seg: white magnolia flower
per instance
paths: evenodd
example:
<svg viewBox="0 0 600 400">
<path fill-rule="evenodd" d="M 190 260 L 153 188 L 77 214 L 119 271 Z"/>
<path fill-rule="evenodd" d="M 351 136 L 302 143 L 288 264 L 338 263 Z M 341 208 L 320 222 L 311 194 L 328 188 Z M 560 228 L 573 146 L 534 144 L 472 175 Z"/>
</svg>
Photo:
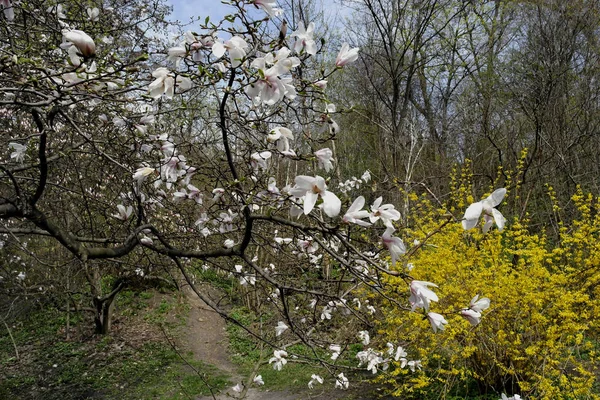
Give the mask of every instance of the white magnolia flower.
<svg viewBox="0 0 600 400">
<path fill-rule="evenodd" d="M 250 163 L 252 167 L 255 171 L 259 169 L 266 170 L 267 168 L 267 160 L 271 158 L 272 153 L 268 151 L 265 151 L 261 152 L 256 152 L 251 155 L 251 159 Z"/>
<path fill-rule="evenodd" d="M 332 218 L 335 217 L 339 214 L 341 207 L 341 201 L 335 194 L 326 190 L 327 188 L 324 178 L 317 176 L 313 177 L 300 175 L 296 177 L 295 180 L 296 185 L 289 191 L 294 197 L 304 198 L 304 214 L 307 215 L 312 211 L 320 195 L 323 201 L 323 210 L 325 214 Z"/>
<path fill-rule="evenodd" d="M 128 219 L 131 215 L 133 211 L 133 207 L 130 205 L 126 207 L 120 204 L 118 206 L 117 204 L 118 213 L 116 214 L 112 214 L 112 216 L 116 218 L 124 221 Z"/>
<path fill-rule="evenodd" d="M 233 248 L 235 244 L 235 242 L 231 239 L 226 239 L 224 242 L 223 246 L 228 249 Z"/>
<path fill-rule="evenodd" d="M 521 396 L 517 394 L 513 395 L 515 396 L 507 397 L 507 395 L 503 393 L 502 392 L 501 399 L 499 400 L 521 400 Z"/>
<path fill-rule="evenodd" d="M 397 361 L 399 361 L 406 358 L 407 354 L 405 350 L 404 350 L 402 346 L 398 346 L 396 349 L 394 356 L 394 360 Z"/>
<path fill-rule="evenodd" d="M 318 160 L 318 164 L 319 168 L 324 168 L 326 172 L 329 172 L 332 168 L 333 170 L 333 166 L 332 162 L 336 160 L 332 159 L 333 153 L 329 148 L 324 148 L 314 152 L 314 154 Z"/>
<path fill-rule="evenodd" d="M 148 86 L 149 94 L 152 98 L 156 99 L 165 94 L 166 98 L 170 99 L 173 97 L 176 86 L 183 90 L 187 90 L 191 88 L 192 84 L 190 79 L 179 75 L 176 79 L 171 72 L 166 67 L 159 67 L 151 74 L 156 79 Z"/>
<path fill-rule="evenodd" d="M 368 211 L 362 209 L 365 205 L 365 198 L 362 196 L 358 196 L 354 201 L 342 219 L 343 222 L 355 224 L 362 226 L 369 226 L 372 224 L 366 221 L 363 221 L 363 218 L 367 218 L 370 215 Z"/>
<path fill-rule="evenodd" d="M 335 361 L 339 356 L 341 352 L 341 347 L 340 345 L 332 344 L 329 346 L 329 350 L 332 351 L 331 359 Z"/>
<path fill-rule="evenodd" d="M 150 167 L 142 167 L 137 169 L 133 176 L 133 179 L 137 181 L 138 185 L 142 183 L 147 177 L 155 173 L 155 169 Z"/>
<path fill-rule="evenodd" d="M 271 17 L 280 15 L 283 11 L 281 8 L 276 7 L 277 5 L 277 0 L 254 0 L 253 3 L 257 8 L 259 7 L 261 8 Z"/>
<path fill-rule="evenodd" d="M 440 314 L 432 312 L 428 312 L 427 316 L 434 332 L 435 333 L 439 330 L 444 330 L 444 325 L 448 324 L 444 317 Z"/>
<path fill-rule="evenodd" d="M 475 326 L 479 324 L 480 322 L 481 317 L 481 313 L 473 310 L 471 309 L 464 309 L 460 311 L 460 315 L 466 319 L 471 325 Z"/>
<path fill-rule="evenodd" d="M 371 180 L 371 176 L 370 171 L 366 170 L 361 177 L 361 180 L 365 183 L 369 182 Z"/>
<path fill-rule="evenodd" d="M 357 60 L 358 58 L 358 53 L 359 49 L 358 47 L 350 49 L 349 43 L 344 43 L 337 56 L 336 61 L 336 67 L 342 67 Z"/>
<path fill-rule="evenodd" d="M 246 49 L 248 48 L 248 44 L 246 42 L 242 37 L 238 36 L 233 36 L 232 38 L 223 42 L 219 39 L 215 40 L 212 47 L 212 51 L 216 58 L 221 58 L 228 50 L 231 64 L 234 68 L 239 66 L 246 55 Z"/>
<path fill-rule="evenodd" d="M 276 332 L 276 336 L 279 336 L 286 330 L 290 328 L 283 322 L 281 321 L 278 321 L 278 323 L 276 327 L 275 328 Z"/>
<path fill-rule="evenodd" d="M 296 53 L 301 54 L 303 50 L 305 54 L 309 54 L 314 56 L 317 52 L 317 48 L 316 43 L 313 36 L 315 26 L 314 22 L 309 23 L 306 29 L 303 22 L 299 22 L 298 29 L 289 36 L 296 38 L 293 48 Z"/>
<path fill-rule="evenodd" d="M 14 142 L 9 142 L 8 147 L 15 151 L 10 154 L 10 158 L 17 162 L 22 163 L 24 160 L 26 154 L 27 146 Z"/>
<path fill-rule="evenodd" d="M 221 188 L 216 188 L 212 190 L 213 197 L 213 201 L 215 202 L 219 200 L 225 192 L 225 189 Z"/>
<path fill-rule="evenodd" d="M 485 234 L 495 221 L 499 231 L 502 231 L 505 225 L 506 220 L 504 217 L 495 207 L 501 203 L 506 194 L 506 188 L 501 188 L 496 190 L 484 200 L 471 204 L 466 210 L 463 218 L 462 225 L 465 230 L 473 229 L 477 224 L 483 211 L 485 223 L 482 229 Z"/>
<path fill-rule="evenodd" d="M 315 383 L 323 384 L 323 378 L 318 375 L 314 374 L 312 374 L 311 379 L 308 384 L 309 389 L 313 389 Z"/>
<path fill-rule="evenodd" d="M 25 272 L 22 272 L 22 271 L 17 275 L 17 279 L 20 281 L 24 281 L 26 277 L 26 276 Z"/>
<path fill-rule="evenodd" d="M 385 247 L 390 251 L 392 264 L 395 266 L 397 259 L 402 255 L 406 253 L 406 249 L 403 241 L 399 238 L 391 235 L 395 230 L 394 228 L 388 227 L 382 236 L 382 240 Z"/>
<path fill-rule="evenodd" d="M 407 365 L 412 372 L 415 372 L 417 368 L 420 370 L 422 366 L 421 360 L 410 360 L 412 361 L 408 361 Z"/>
<path fill-rule="evenodd" d="M 387 369 L 387 364 L 389 360 L 385 360 L 381 357 L 381 353 L 376 352 L 370 348 L 365 351 L 358 352 L 356 356 L 359 360 L 359 367 L 365 364 L 368 365 L 366 369 L 374 374 L 378 373 L 377 372 L 378 365 L 384 364 L 382 369 Z"/>
<path fill-rule="evenodd" d="M 287 364 L 287 360 L 284 358 L 288 356 L 288 355 L 286 351 L 282 350 L 275 350 L 274 352 L 274 356 L 269 360 L 269 364 L 273 364 L 273 369 L 276 370 L 281 371 L 284 365 Z"/>
<path fill-rule="evenodd" d="M 476 295 L 470 302 L 470 306 L 468 307 L 472 310 L 480 313 L 481 312 L 490 307 L 490 299 L 485 297 L 480 299 L 479 300 L 479 295 Z"/>
<path fill-rule="evenodd" d="M 247 86 L 245 92 L 253 101 L 257 105 L 262 103 L 268 105 L 274 105 L 286 97 L 292 100 L 296 97 L 297 93 L 290 77 L 280 77 L 280 75 L 286 74 L 290 68 L 297 64 L 294 62 L 277 62 L 277 64 L 267 69 L 266 66 L 267 58 L 258 58 L 252 61 L 251 66 L 258 69 L 261 73 L 261 78 Z"/>
<path fill-rule="evenodd" d="M 296 155 L 290 148 L 290 141 L 294 139 L 293 133 L 290 129 L 282 127 L 274 127 L 271 131 L 267 136 L 267 141 L 270 143 L 276 143 L 278 151 L 285 155 Z"/>
<path fill-rule="evenodd" d="M 94 42 L 92 38 L 84 32 L 80 30 L 73 30 L 63 29 L 62 33 L 64 40 L 73 44 L 82 55 L 87 58 L 93 56 L 96 51 L 96 47 Z"/>
<path fill-rule="evenodd" d="M 371 210 L 370 219 L 371 223 L 374 223 L 380 219 L 381 219 L 385 226 L 389 228 L 393 228 L 392 221 L 396 221 L 400 219 L 400 213 L 396 210 L 394 205 L 390 204 L 386 204 L 382 205 L 382 197 L 378 197 L 375 201 L 371 206 Z"/>
<path fill-rule="evenodd" d="M 259 386 L 260 386 L 264 385 L 264 381 L 261 375 L 258 375 L 253 378 L 253 383 Z"/>
<path fill-rule="evenodd" d="M 53 13 L 56 14 L 57 18 L 61 19 L 65 19 L 67 17 L 65 16 L 63 8 L 61 4 L 56 4 L 58 5 L 48 7 L 46 11 L 49 13 Z"/>
<path fill-rule="evenodd" d="M 98 8 L 97 7 L 91 8 L 88 7 L 86 10 L 88 17 L 90 21 L 98 21 L 100 12 Z"/>
<path fill-rule="evenodd" d="M 365 331 L 360 331 L 358 332 L 358 336 L 362 343 L 362 344 L 366 346 L 367 345 L 370 343 L 370 336 L 368 332 L 369 331 L 363 330 Z"/>
<path fill-rule="evenodd" d="M 412 312 L 417 308 L 424 308 L 427 312 L 429 309 L 430 301 L 435 301 L 436 303 L 439 299 L 438 296 L 427 286 L 439 287 L 433 283 L 424 281 L 413 280 L 410 284 L 410 289 L 411 295 L 409 299 L 411 306 Z"/>
<path fill-rule="evenodd" d="M 336 377 L 336 382 L 335 387 L 337 388 L 344 389 L 348 389 L 349 385 L 349 381 L 348 380 L 344 375 L 345 374 L 341 373 Z"/>
<path fill-rule="evenodd" d="M 243 385 L 240 383 L 237 384 L 233 387 L 232 388 L 233 391 L 237 393 L 241 393 L 243 389 Z"/>
</svg>

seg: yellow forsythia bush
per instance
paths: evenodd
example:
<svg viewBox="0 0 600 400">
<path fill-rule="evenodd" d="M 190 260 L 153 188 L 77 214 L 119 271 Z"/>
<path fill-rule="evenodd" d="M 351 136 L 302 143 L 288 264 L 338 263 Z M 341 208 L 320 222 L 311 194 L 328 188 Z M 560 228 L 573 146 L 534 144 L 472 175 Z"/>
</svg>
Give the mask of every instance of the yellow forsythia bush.
<svg viewBox="0 0 600 400">
<path fill-rule="evenodd" d="M 436 393 L 435 398 L 474 398 L 480 395 L 498 399 L 501 393 L 518 393 L 525 399 L 600 399 L 596 376 L 600 374 L 598 325 L 600 288 L 600 201 L 579 191 L 572 199 L 578 214 L 575 220 L 566 225 L 560 222 L 560 207 L 554 206 L 556 220 L 550 237 L 550 226 L 528 226 L 527 220 L 508 219 L 504 232 L 495 230 L 482 234 L 480 223 L 475 229 L 464 231 L 459 221 L 466 205 L 473 201 L 463 186 L 455 191 L 454 207 L 438 208 L 425 199 L 413 195 L 412 219 L 404 232 L 405 242 L 421 241 L 421 246 L 406 260 L 415 267 L 408 273 L 414 279 L 436 283 L 440 288 L 432 288 L 439 295 L 439 302 L 431 304 L 431 311 L 442 314 L 448 322 L 443 331 L 434 334 L 422 311 L 408 312 L 408 279 L 400 277 L 387 277 L 388 294 L 393 300 L 378 305 L 384 316 L 378 331 L 379 341 L 403 344 L 411 359 L 422 359 L 423 370 L 413 372 L 396 364 L 378 379 L 395 387 L 395 394 L 404 398 L 425 398 L 427 391 Z M 492 306 L 484 311 L 480 325 L 472 326 L 458 312 L 476 295 L 489 298 Z M 451 222 L 443 224 L 449 214 L 455 216 Z"/>
</svg>

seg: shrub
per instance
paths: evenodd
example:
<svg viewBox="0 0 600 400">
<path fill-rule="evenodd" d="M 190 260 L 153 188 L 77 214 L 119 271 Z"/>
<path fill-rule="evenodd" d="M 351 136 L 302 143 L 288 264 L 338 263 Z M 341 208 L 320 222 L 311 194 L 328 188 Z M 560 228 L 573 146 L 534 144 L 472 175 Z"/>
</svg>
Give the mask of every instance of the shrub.
<svg viewBox="0 0 600 400">
<path fill-rule="evenodd" d="M 423 197 L 412 196 L 414 209 L 406 236 L 423 242 L 409 260 L 415 267 L 409 274 L 415 279 L 439 283 L 440 302 L 432 305 L 432 310 L 445 316 L 449 323 L 444 331 L 434 334 L 424 314 L 400 312 L 407 307 L 407 281 L 400 277 L 388 277 L 387 282 L 392 301 L 380 304 L 384 317 L 379 327 L 379 341 L 405 344 L 411 358 L 423 360 L 423 372 L 414 374 L 397 366 L 378 378 L 394 386 L 394 394 L 406 396 L 411 393 L 417 398 L 423 398 L 428 390 L 437 390 L 437 398 L 466 397 L 487 394 L 497 399 L 500 393 L 519 393 L 529 399 L 571 399 L 600 398 L 592 391 L 595 380 L 598 340 L 598 324 L 595 317 L 599 313 L 600 221 L 600 200 L 579 190 L 572 199 L 577 211 L 577 217 L 569 223 L 560 221 L 561 208 L 553 203 L 558 236 L 545 232 L 550 226 L 530 226 L 526 218 L 509 220 L 504 232 L 492 231 L 482 235 L 480 227 L 465 232 L 458 221 L 443 225 L 442 221 L 449 213 L 462 216 L 464 205 L 472 201 L 464 185 L 456 188 L 454 196 L 448 204 L 458 205 L 439 208 Z M 477 294 L 491 298 L 491 307 L 486 311 L 479 326 L 472 326 L 457 313 Z M 550 203 L 553 198 L 550 188 Z"/>
</svg>

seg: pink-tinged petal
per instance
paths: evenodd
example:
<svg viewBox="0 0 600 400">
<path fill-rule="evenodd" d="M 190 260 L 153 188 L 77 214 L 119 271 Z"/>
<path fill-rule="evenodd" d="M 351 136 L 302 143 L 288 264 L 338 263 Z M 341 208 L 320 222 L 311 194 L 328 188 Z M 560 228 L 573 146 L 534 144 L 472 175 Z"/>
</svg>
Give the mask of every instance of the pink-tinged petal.
<svg viewBox="0 0 600 400">
<path fill-rule="evenodd" d="M 329 217 L 333 218 L 339 215 L 341 207 L 341 202 L 339 198 L 333 193 L 328 191 L 324 191 L 321 195 L 323 199 L 323 210 Z"/>
<path fill-rule="evenodd" d="M 313 192 L 314 191 L 307 191 L 304 200 L 304 214 L 307 215 L 311 212 L 315 205 L 318 198 L 318 194 Z"/>
<path fill-rule="evenodd" d="M 470 205 L 465 212 L 462 223 L 464 229 L 466 230 L 471 229 L 476 226 L 480 216 L 483 210 L 483 206 L 482 202 L 478 202 Z"/>
</svg>

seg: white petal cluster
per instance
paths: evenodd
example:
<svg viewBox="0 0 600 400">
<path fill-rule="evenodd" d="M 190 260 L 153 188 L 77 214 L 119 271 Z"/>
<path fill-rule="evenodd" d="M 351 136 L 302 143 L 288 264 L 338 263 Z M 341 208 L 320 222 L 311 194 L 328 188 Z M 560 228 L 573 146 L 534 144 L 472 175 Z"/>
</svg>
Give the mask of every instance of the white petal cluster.
<svg viewBox="0 0 600 400">
<path fill-rule="evenodd" d="M 275 350 L 274 352 L 274 356 L 269 360 L 269 364 L 273 364 L 273 369 L 279 371 L 281 371 L 284 365 L 287 364 L 287 359 L 284 357 L 288 357 L 288 353 L 286 351 L 282 350 Z"/>
<path fill-rule="evenodd" d="M 192 83 L 189 78 L 178 75 L 176 78 L 167 68 L 159 67 L 151 75 L 156 79 L 148 86 L 149 94 L 152 98 L 156 99 L 160 97 L 164 94 L 167 99 L 172 99 L 174 95 L 175 89 L 177 87 L 182 90 L 188 90 L 192 87 Z"/>
<path fill-rule="evenodd" d="M 488 231 L 495 221 L 499 231 L 502 231 L 505 225 L 506 220 L 502 214 L 497 210 L 495 208 L 501 203 L 507 192 L 505 188 L 501 188 L 496 190 L 484 200 L 471 204 L 466 210 L 463 218 L 462 225 L 465 230 L 473 229 L 477 224 L 482 213 L 483 213 L 485 222 L 482 229 L 485 234 Z"/>
</svg>

